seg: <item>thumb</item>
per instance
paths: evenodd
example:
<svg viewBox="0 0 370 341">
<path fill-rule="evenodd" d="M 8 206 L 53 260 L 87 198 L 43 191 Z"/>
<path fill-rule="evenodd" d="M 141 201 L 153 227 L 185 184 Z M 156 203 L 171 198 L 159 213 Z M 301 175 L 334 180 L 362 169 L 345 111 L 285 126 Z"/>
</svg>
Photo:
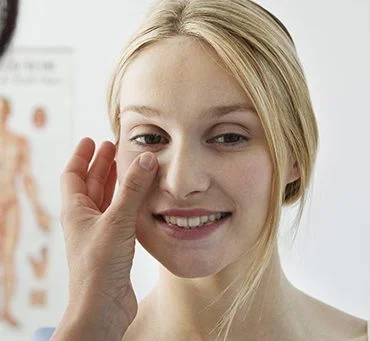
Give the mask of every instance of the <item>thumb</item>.
<svg viewBox="0 0 370 341">
<path fill-rule="evenodd" d="M 119 220 L 136 221 L 137 216 L 140 206 L 152 184 L 155 176 L 158 163 L 154 154 L 150 152 L 145 152 L 134 160 L 128 169 L 119 187 L 118 191 L 111 204 L 105 213 L 109 219 L 114 221 Z"/>
</svg>

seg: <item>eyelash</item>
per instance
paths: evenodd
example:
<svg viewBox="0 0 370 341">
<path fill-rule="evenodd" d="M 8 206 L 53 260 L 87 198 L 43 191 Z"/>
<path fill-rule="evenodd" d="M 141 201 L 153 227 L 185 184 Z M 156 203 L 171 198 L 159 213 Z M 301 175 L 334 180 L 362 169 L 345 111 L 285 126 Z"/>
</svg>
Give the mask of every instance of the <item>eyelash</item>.
<svg viewBox="0 0 370 341">
<path fill-rule="evenodd" d="M 152 137 L 162 137 L 162 135 L 153 133 L 155 134 L 144 134 L 138 135 L 128 140 L 130 141 L 137 145 L 141 147 L 148 146 L 153 146 L 158 144 L 156 143 L 142 143 L 135 140 L 141 137 L 151 136 Z M 236 136 L 244 140 L 244 142 L 248 142 L 249 140 L 250 139 L 242 135 L 234 133 L 226 133 L 224 134 L 218 135 L 212 139 L 210 140 L 212 140 L 225 136 Z M 241 144 L 241 142 L 234 142 L 230 143 L 223 143 L 227 146 L 233 146 Z"/>
</svg>

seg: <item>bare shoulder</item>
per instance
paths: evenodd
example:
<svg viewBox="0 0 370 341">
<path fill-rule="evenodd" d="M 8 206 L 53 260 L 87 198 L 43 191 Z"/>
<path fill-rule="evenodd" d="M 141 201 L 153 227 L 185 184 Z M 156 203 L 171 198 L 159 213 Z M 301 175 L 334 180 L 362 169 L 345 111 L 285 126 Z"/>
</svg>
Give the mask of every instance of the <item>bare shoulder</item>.
<svg viewBox="0 0 370 341">
<path fill-rule="evenodd" d="M 312 325 L 310 327 L 317 331 L 317 335 L 318 339 L 345 341 L 368 341 L 367 321 L 349 314 L 328 304 L 303 293 L 304 297 L 304 302 L 309 309 L 305 309 L 311 317 Z M 312 320 L 312 315 L 315 318 Z"/>
</svg>

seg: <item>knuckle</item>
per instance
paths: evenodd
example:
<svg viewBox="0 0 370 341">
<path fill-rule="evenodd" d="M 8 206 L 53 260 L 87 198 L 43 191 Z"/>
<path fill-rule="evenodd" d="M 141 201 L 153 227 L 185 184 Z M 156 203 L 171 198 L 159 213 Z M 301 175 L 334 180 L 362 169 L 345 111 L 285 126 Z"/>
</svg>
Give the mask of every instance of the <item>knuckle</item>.
<svg viewBox="0 0 370 341">
<path fill-rule="evenodd" d="M 68 181 L 71 175 L 76 175 L 82 179 L 85 179 L 86 177 L 86 173 L 82 170 L 78 168 L 73 168 L 75 169 L 67 169 L 63 171 L 60 177 L 62 181 Z"/>
<path fill-rule="evenodd" d="M 106 179 L 105 176 L 95 173 L 91 173 L 88 178 L 87 181 L 89 183 L 93 181 L 94 181 L 100 184 L 104 184 Z"/>
</svg>

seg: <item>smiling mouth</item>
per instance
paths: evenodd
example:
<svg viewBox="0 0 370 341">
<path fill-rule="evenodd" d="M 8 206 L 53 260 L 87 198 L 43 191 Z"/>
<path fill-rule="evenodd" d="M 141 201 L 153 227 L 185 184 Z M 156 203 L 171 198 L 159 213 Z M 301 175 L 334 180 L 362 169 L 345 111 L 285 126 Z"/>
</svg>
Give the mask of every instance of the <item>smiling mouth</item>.
<svg viewBox="0 0 370 341">
<path fill-rule="evenodd" d="M 189 218 L 183 217 L 176 217 L 166 218 L 162 215 L 153 214 L 154 219 L 162 223 L 166 223 L 166 224 L 184 228 L 193 229 L 210 225 L 221 220 L 223 220 L 231 216 L 232 212 L 220 212 L 217 216 L 213 215 L 212 219 L 210 219 L 206 216 L 202 217 L 193 217 Z"/>
</svg>

